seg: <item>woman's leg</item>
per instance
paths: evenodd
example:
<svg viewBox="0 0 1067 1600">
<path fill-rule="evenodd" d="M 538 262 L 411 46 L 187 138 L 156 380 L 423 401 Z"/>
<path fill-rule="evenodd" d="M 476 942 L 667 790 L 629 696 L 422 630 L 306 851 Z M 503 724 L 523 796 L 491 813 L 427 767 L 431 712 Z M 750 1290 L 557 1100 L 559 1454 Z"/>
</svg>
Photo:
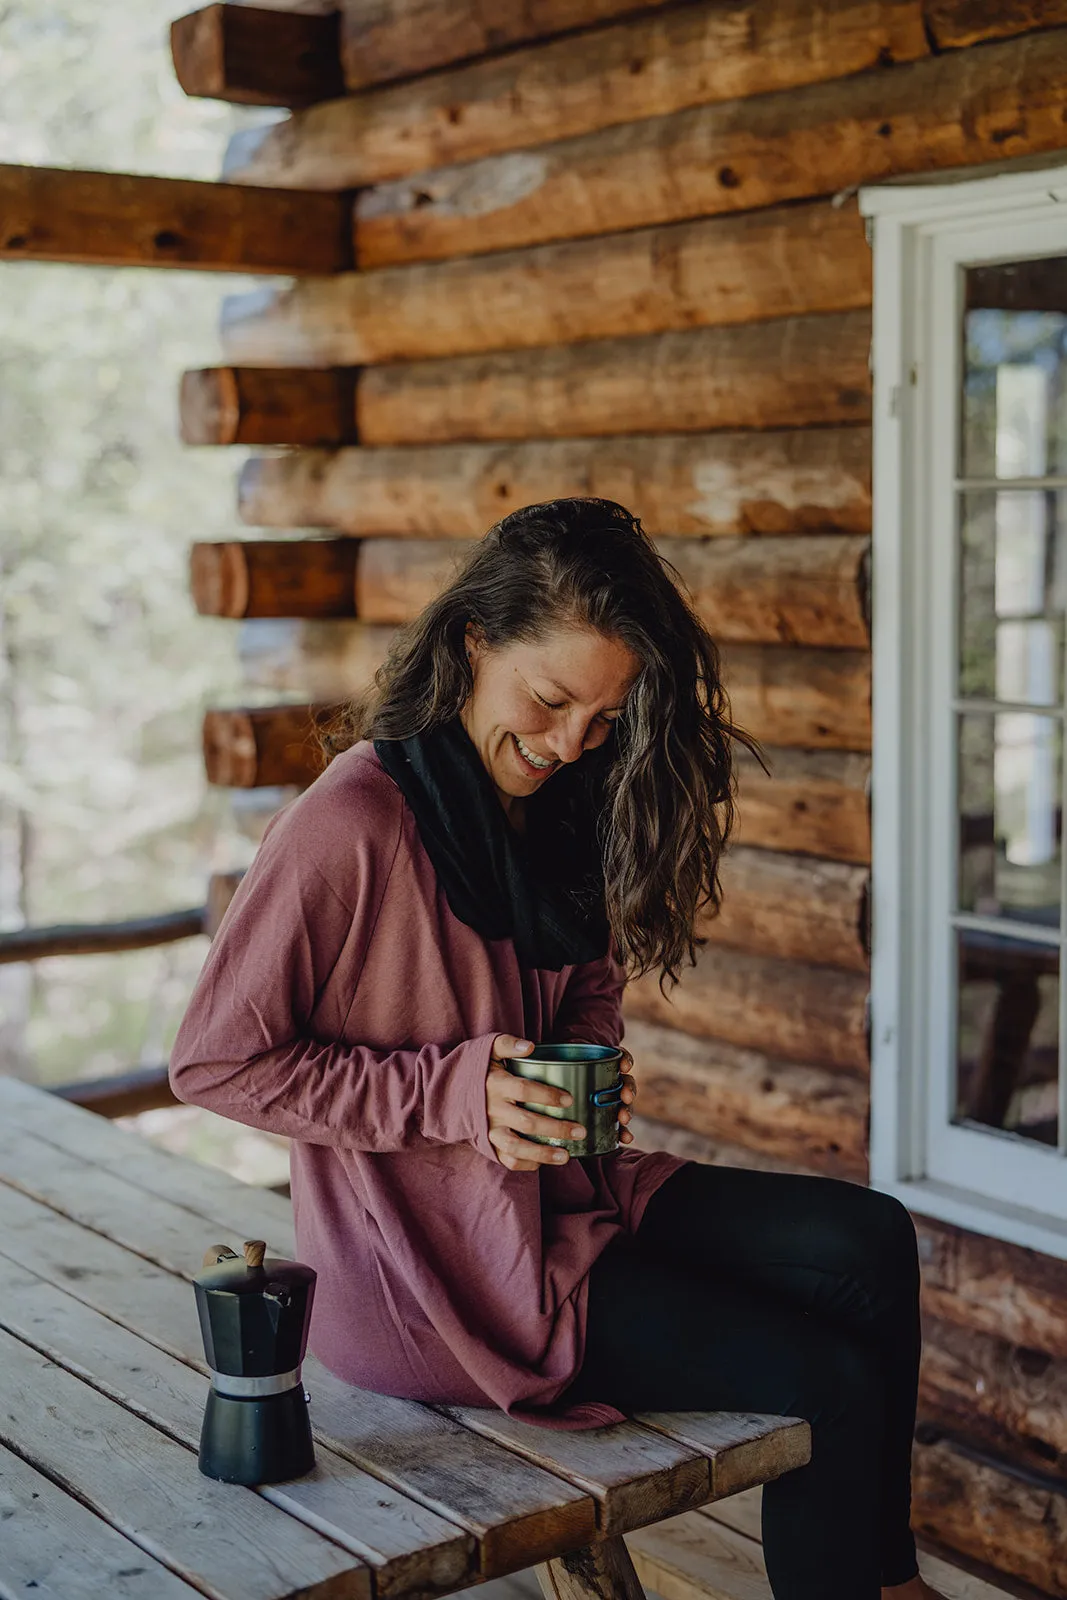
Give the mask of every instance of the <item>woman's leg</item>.
<svg viewBox="0 0 1067 1600">
<path fill-rule="evenodd" d="M 651 1198 L 635 1237 L 641 1248 L 707 1275 L 713 1284 L 725 1277 L 761 1290 L 858 1340 L 876 1355 L 884 1394 L 886 1423 L 881 1444 L 880 1548 L 882 1585 L 903 1584 L 918 1571 L 910 1525 L 910 1475 L 921 1344 L 918 1303 L 919 1271 L 914 1225 L 904 1206 L 890 1196 L 839 1180 L 720 1167 L 693 1162 L 676 1172 Z M 765 1517 L 773 1543 L 781 1505 L 795 1490 L 785 1479 L 764 1494 Z"/>
<path fill-rule="evenodd" d="M 775 1600 L 880 1600 L 879 1512 L 884 1396 L 877 1358 L 863 1343 L 758 1289 L 642 1249 L 636 1239 L 624 1234 L 613 1241 L 590 1270 L 586 1345 L 582 1367 L 566 1398 L 606 1400 L 629 1413 L 666 1410 L 720 1410 L 802 1416 L 813 1424 L 812 1462 L 767 1486 L 765 1496 L 775 1496 L 773 1513 L 765 1521 L 765 1560 Z"/>
</svg>

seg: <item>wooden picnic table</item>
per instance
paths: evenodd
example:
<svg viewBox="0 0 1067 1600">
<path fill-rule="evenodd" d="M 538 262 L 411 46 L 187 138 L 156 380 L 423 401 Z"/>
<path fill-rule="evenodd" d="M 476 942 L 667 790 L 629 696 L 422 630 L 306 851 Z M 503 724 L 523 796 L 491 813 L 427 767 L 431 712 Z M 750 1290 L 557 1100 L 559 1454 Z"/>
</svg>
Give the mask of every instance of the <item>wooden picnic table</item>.
<svg viewBox="0 0 1067 1600">
<path fill-rule="evenodd" d="M 262 1237 L 273 1256 L 295 1256 L 289 1200 L 158 1149 L 132 1133 L 16 1080 L 0 1080 L 0 1592 L 40 1600 L 192 1600 L 196 1594 L 218 1600 L 364 1600 L 442 1595 L 533 1566 L 547 1596 L 640 1596 L 642 1591 L 622 1536 L 769 1480 L 809 1459 L 810 1428 L 796 1419 L 715 1413 L 644 1414 L 611 1427 L 562 1433 L 515 1422 L 498 1410 L 424 1405 L 347 1386 L 310 1357 L 303 1366 L 316 1442 L 316 1470 L 304 1479 L 253 1489 L 216 1482 L 199 1473 L 196 1453 L 207 1390 L 206 1367 L 191 1283 L 208 1243 Z"/>
</svg>

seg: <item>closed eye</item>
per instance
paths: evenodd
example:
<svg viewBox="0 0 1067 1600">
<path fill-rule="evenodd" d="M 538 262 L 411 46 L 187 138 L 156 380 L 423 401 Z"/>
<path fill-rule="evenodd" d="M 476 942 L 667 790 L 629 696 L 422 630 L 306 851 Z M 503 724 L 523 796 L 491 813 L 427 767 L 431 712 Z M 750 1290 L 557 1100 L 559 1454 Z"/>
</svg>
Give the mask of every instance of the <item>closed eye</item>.
<svg viewBox="0 0 1067 1600">
<path fill-rule="evenodd" d="M 554 709 L 561 709 L 565 702 L 554 703 L 548 701 L 536 691 L 532 691 L 535 698 L 539 703 L 547 708 Z M 609 717 L 601 713 L 599 718 L 611 727 L 618 719 L 617 717 Z"/>
</svg>

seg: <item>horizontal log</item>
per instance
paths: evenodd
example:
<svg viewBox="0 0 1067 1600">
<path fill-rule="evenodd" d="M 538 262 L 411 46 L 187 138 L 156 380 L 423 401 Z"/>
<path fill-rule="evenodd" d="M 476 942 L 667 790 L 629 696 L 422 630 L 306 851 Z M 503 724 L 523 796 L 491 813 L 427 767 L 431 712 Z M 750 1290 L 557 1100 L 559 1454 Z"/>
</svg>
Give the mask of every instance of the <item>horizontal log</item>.
<svg viewBox="0 0 1067 1600">
<path fill-rule="evenodd" d="M 50 1088 L 50 1092 L 59 1098 L 80 1106 L 108 1119 L 138 1115 L 146 1111 L 166 1108 L 180 1104 L 170 1086 L 167 1065 L 134 1069 L 127 1073 L 89 1080 L 78 1081 Z"/>
<path fill-rule="evenodd" d="M 375 0 L 372 6 L 364 0 L 342 0 L 344 69 L 348 88 L 354 90 L 386 81 L 413 76 L 458 61 L 496 51 L 531 40 L 593 26 L 636 11 L 654 8 L 667 0 L 529 0 L 495 0 L 491 7 L 474 6 L 467 0 Z"/>
<path fill-rule="evenodd" d="M 237 133 L 227 152 L 223 175 L 235 181 L 331 189 L 351 188 L 668 114 L 688 107 L 802 86 L 929 54 L 918 0 L 820 0 L 756 0 L 744 12 L 703 0 L 394 86 L 336 100 L 277 124 Z"/>
<path fill-rule="evenodd" d="M 722 1138 L 699 1133 L 635 1112 L 629 1125 L 637 1147 L 645 1151 L 665 1151 L 688 1160 L 702 1161 L 708 1164 L 740 1167 L 749 1170 L 798 1172 L 810 1176 L 834 1175 L 846 1178 L 852 1176 L 847 1170 L 828 1175 L 826 1169 L 827 1154 L 825 1140 L 816 1134 L 809 1145 L 795 1129 L 793 1143 L 798 1154 L 783 1157 L 768 1155 Z M 866 1165 L 854 1180 L 866 1184 Z M 830 1153 L 830 1161 L 837 1162 L 837 1155 Z M 630 1036 L 628 1027 L 626 1038 L 629 1048 Z M 643 1080 L 638 1076 L 639 1090 Z"/>
<path fill-rule="evenodd" d="M 868 652 L 751 645 L 728 645 L 724 652 L 725 679 L 735 720 L 763 743 L 819 750 L 870 751 L 870 658 Z"/>
<path fill-rule="evenodd" d="M 884 72 L 687 111 L 376 185 L 361 192 L 356 203 L 356 257 L 361 266 L 446 258 L 761 207 L 841 191 L 902 174 L 969 165 L 1063 148 L 1062 86 L 1067 65 L 1067 34 L 1053 31 L 923 60 Z"/>
<path fill-rule="evenodd" d="M 738 642 L 792 642 L 843 647 L 867 645 L 865 591 L 867 539 L 859 536 L 832 535 L 751 540 L 658 540 L 657 545 L 688 586 L 698 613 L 718 640 Z M 414 619 L 449 582 L 471 549 L 471 541 L 392 539 L 362 540 L 356 584 L 356 613 L 366 621 L 401 624 Z"/>
<path fill-rule="evenodd" d="M 865 427 L 734 434 L 635 436 L 617 438 L 377 449 L 349 448 L 330 453 L 309 450 L 248 460 L 240 476 L 239 512 L 245 523 L 283 527 L 322 527 L 364 536 L 479 537 L 504 514 L 531 503 L 562 496 L 600 496 L 620 501 L 643 520 L 648 532 L 667 535 L 788 534 L 830 530 L 866 533 L 870 524 L 870 433 Z"/>
<path fill-rule="evenodd" d="M 870 862 L 870 831 L 867 787 L 870 771 L 869 756 L 834 750 L 811 751 L 764 746 L 764 755 L 770 768 L 769 777 L 741 746 L 735 752 L 738 776 L 738 805 L 736 839 L 740 844 L 825 857 L 860 864 Z"/>
<path fill-rule="evenodd" d="M 930 37 L 939 49 L 960 48 L 991 39 L 1005 38 L 1034 30 L 1067 24 L 1067 0 L 924 0 L 923 10 Z"/>
<path fill-rule="evenodd" d="M 427 444 L 457 441 L 786 427 L 870 421 L 870 317 L 866 311 L 771 321 L 756 324 L 672 332 L 550 348 L 389 365 L 368 369 L 361 375 L 356 398 L 359 439 L 364 445 Z"/>
<path fill-rule="evenodd" d="M 866 1171 L 867 1090 L 863 1082 L 818 1066 L 796 1064 L 642 1021 L 626 1014 L 624 1039 L 634 1058 L 642 1115 L 712 1139 L 721 1139 L 784 1162 L 798 1161 L 824 1174 L 863 1178 Z"/>
<path fill-rule="evenodd" d="M 659 540 L 657 545 L 682 577 L 704 622 L 718 640 L 866 648 L 869 642 L 869 540 L 859 536 L 815 535 L 799 538 Z"/>
<path fill-rule="evenodd" d="M 239 363 L 310 367 L 364 365 L 578 341 L 865 308 L 871 302 L 871 255 L 857 208 L 811 203 L 440 263 L 348 273 L 300 281 L 288 289 L 231 295 L 223 302 L 221 336 L 226 359 Z"/>
<path fill-rule="evenodd" d="M 41 260 L 112 266 L 149 266 L 275 274 L 319 274 L 339 271 L 352 264 L 350 201 L 345 196 L 294 190 L 261 189 L 192 180 L 6 165 L 0 167 L 0 260 Z"/>
<path fill-rule="evenodd" d="M 311 783 L 326 765 L 316 734 L 317 723 L 326 721 L 339 708 L 288 704 L 264 707 L 213 709 L 206 711 L 203 721 L 203 752 L 207 781 L 215 785 L 238 788 Z"/>
<path fill-rule="evenodd" d="M 116 922 L 93 924 L 62 924 L 0 933 L 0 964 L 41 960 L 55 956 L 108 954 L 153 947 L 178 941 L 198 935 L 203 931 L 203 908 L 198 907 Z"/>
<path fill-rule="evenodd" d="M 171 24 L 170 37 L 172 61 L 179 84 L 187 95 L 253 105 L 303 107 L 343 94 L 338 13 L 322 14 L 218 3 L 178 18 Z"/>
<path fill-rule="evenodd" d="M 1067 1594 L 1067 1490 L 1029 1484 L 996 1465 L 970 1459 L 949 1440 L 932 1443 L 916 1442 L 912 1463 L 912 1526 L 914 1531 L 973 1558 L 1000 1573 L 1009 1574 L 1049 1595 Z"/>
<path fill-rule="evenodd" d="M 351 539 L 311 539 L 299 541 L 259 540 L 193 544 L 190 553 L 190 587 L 194 603 L 199 614 L 234 618 L 253 617 L 339 617 L 354 615 L 354 590 L 359 541 Z"/>
<path fill-rule="evenodd" d="M 241 623 L 238 633 L 238 652 L 246 684 L 256 689 L 291 698 L 301 697 L 310 702 L 334 703 L 361 695 L 371 684 L 397 632 L 396 628 L 345 620 L 256 619 Z"/>
<path fill-rule="evenodd" d="M 355 403 L 356 372 L 346 369 L 309 370 L 228 366 L 187 371 L 181 377 L 179 404 L 181 438 L 187 445 L 337 445 L 356 442 Z"/>
<path fill-rule="evenodd" d="M 654 972 L 630 983 L 624 994 L 624 1009 L 628 1017 L 793 1061 L 828 1067 L 865 1080 L 869 1068 L 864 1022 L 868 983 L 862 974 L 774 959 L 708 945 L 698 950 L 696 966 L 680 968 L 680 982 L 665 999 Z"/>
<path fill-rule="evenodd" d="M 864 972 L 868 969 L 867 920 L 867 873 L 863 867 L 736 845 L 729 849 L 722 864 L 723 905 L 717 917 L 701 913 L 697 931 L 713 943 L 756 954 Z"/>
<path fill-rule="evenodd" d="M 1067 1358 L 1067 1262 L 922 1216 L 916 1218 L 923 1274 L 925 1306 L 929 1313 L 943 1319 L 1061 1359 Z"/>
<path fill-rule="evenodd" d="M 924 1417 L 974 1440 L 1003 1459 L 1037 1472 L 1062 1474 L 1067 1488 L 1067 1361 L 929 1316 L 924 1318 L 920 1405 Z"/>
</svg>

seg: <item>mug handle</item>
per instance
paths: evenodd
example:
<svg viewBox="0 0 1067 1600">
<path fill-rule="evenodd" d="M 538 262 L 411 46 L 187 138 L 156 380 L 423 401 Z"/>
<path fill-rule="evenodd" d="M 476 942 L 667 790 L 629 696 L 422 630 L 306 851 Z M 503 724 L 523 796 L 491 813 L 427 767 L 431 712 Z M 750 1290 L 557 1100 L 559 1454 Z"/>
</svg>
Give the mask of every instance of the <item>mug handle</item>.
<svg viewBox="0 0 1067 1600">
<path fill-rule="evenodd" d="M 591 1103 L 598 1107 L 610 1107 L 622 1104 L 622 1092 L 624 1085 L 621 1078 L 616 1084 L 604 1089 L 594 1091 L 590 1097 Z"/>
</svg>

